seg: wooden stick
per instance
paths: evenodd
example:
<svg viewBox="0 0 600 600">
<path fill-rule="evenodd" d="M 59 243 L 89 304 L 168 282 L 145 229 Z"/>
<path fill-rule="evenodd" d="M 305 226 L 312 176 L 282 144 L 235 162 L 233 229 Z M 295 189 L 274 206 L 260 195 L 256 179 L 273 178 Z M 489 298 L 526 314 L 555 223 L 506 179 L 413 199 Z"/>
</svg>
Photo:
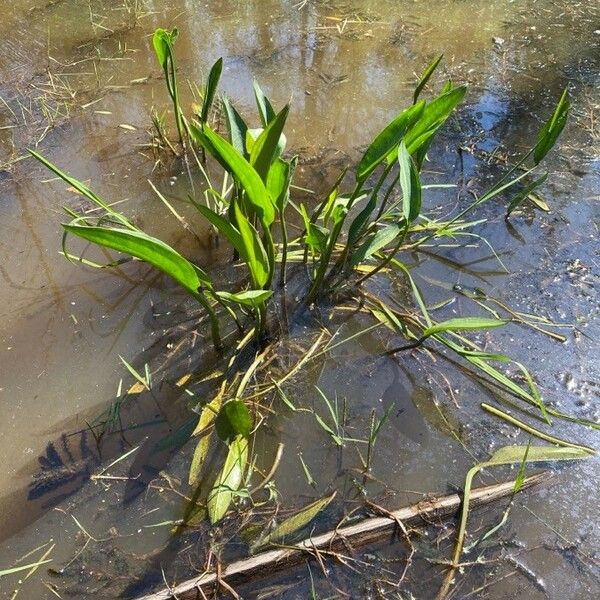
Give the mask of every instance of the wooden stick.
<svg viewBox="0 0 600 600">
<path fill-rule="evenodd" d="M 199 590 L 204 587 L 213 586 L 220 581 L 238 581 L 250 578 L 266 571 L 270 573 L 297 563 L 308 553 L 313 555 L 316 550 L 329 550 L 345 541 L 355 546 L 359 546 L 377 541 L 396 528 L 398 520 L 406 525 L 453 516 L 458 510 L 461 504 L 461 498 L 457 493 L 440 497 L 427 498 L 416 504 L 391 512 L 389 516 L 367 518 L 356 524 L 340 528 L 302 541 L 290 547 L 273 549 L 235 562 L 220 570 L 218 574 L 213 572 L 204 574 L 184 582 L 171 589 L 166 589 L 137 599 L 140 600 L 195 600 L 202 597 Z M 471 509 L 481 506 L 511 495 L 514 488 L 514 482 L 511 481 L 471 490 Z M 536 485 L 547 477 L 547 471 L 526 478 L 520 490 Z"/>
</svg>

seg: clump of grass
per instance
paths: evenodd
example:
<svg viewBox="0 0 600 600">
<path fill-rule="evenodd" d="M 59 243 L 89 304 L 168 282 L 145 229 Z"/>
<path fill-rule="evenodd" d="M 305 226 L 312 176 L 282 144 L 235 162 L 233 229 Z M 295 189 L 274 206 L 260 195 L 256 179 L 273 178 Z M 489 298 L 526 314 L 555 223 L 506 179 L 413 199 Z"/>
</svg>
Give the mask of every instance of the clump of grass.
<svg viewBox="0 0 600 600">
<path fill-rule="evenodd" d="M 203 159 L 196 161 L 207 183 L 202 201 L 190 195 L 190 204 L 231 247 L 234 259 L 245 267 L 246 285 L 233 291 L 221 290 L 209 273 L 160 239 L 147 235 L 84 184 L 66 174 L 35 151 L 30 154 L 101 209 L 92 216 L 67 210 L 71 220 L 64 224 L 63 252 L 71 260 L 77 260 L 65 244 L 71 235 L 148 263 L 172 278 L 205 309 L 210 321 L 214 347 L 222 349 L 221 320 L 232 318 L 240 330 L 241 339 L 232 351 L 217 397 L 197 405 L 198 421 L 193 435 L 200 436 L 190 470 L 190 484 L 199 481 L 214 430 L 227 445 L 226 459 L 207 499 L 208 514 L 213 523 L 221 519 L 240 492 L 249 463 L 249 438 L 259 423 L 250 413 L 243 393 L 261 365 L 277 332 L 268 329 L 273 298 L 281 293 L 292 267 L 303 266 L 306 292 L 296 310 L 306 310 L 326 298 L 349 297 L 362 301 L 375 319 L 406 341 L 388 352 L 392 354 L 436 342 L 455 352 L 483 375 L 539 410 L 547 421 L 549 416 L 529 372 L 517 362 L 529 385 L 526 390 L 490 364 L 511 360 L 503 355 L 484 352 L 462 334 L 466 331 L 484 330 L 505 325 L 507 320 L 485 317 L 463 317 L 435 323 L 402 258 L 402 252 L 418 250 L 428 242 L 463 235 L 478 222 L 466 219 L 475 209 L 528 180 L 556 142 L 566 122 L 569 105 L 566 90 L 529 151 L 497 183 L 451 218 L 439 221 L 422 214 L 423 197 L 428 188 L 421 183 L 421 171 L 434 138 L 464 98 L 468 88 L 449 82 L 429 101 L 420 98 L 440 59 L 431 62 L 420 78 L 411 106 L 399 112 L 379 133 L 368 146 L 352 173 L 345 169 L 329 192 L 311 209 L 290 199 L 297 158 L 286 154 L 285 124 L 291 107 L 276 109 L 257 83 L 253 86 L 260 126 L 252 129 L 227 97 L 221 98 L 221 110 L 227 125 L 226 137 L 209 126 L 209 114 L 215 101 L 223 64 L 221 58 L 211 68 L 206 85 L 198 87 L 202 101 L 188 121 L 181 107 L 174 50 L 178 30 L 157 29 L 153 38 L 154 50 L 161 65 L 173 107 L 181 151 L 200 152 Z M 397 307 L 369 292 L 366 283 L 375 276 L 384 277 L 397 273 L 407 278 L 420 314 Z M 344 443 L 343 423 L 330 401 L 325 397 L 334 426 L 320 418 L 320 423 L 338 446 Z M 230 365 L 255 342 L 258 355 L 244 375 Z M 508 204 L 508 215 L 546 178 L 544 174 L 520 189 Z M 203 164 L 207 155 L 221 168 L 221 184 L 216 186 Z M 370 468 L 372 449 L 383 421 L 372 422 L 365 468 Z M 289 240 L 288 225 L 297 216 L 304 226 L 300 236 Z M 153 118 L 160 137 L 166 139 L 164 120 L 156 114 Z M 274 234 L 279 224 L 279 242 Z"/>
</svg>

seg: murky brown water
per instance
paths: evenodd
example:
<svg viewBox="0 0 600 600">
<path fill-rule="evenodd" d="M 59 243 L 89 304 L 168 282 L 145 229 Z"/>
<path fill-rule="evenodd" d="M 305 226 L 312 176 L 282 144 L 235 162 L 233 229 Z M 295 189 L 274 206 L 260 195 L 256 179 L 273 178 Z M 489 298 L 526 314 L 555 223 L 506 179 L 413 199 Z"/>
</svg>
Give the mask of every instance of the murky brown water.
<svg viewBox="0 0 600 600">
<path fill-rule="evenodd" d="M 514 326 L 493 335 L 493 345 L 533 367 L 546 400 L 573 414 L 598 419 L 600 372 L 598 365 L 598 165 L 598 11 L 592 3 L 550 2 L 234 2 L 64 0 L 11 2 L 0 0 L 0 451 L 0 570 L 52 538 L 51 567 L 64 576 L 40 569 L 19 588 L 22 598 L 56 598 L 44 583 L 54 585 L 63 598 L 116 597 L 135 579 L 141 582 L 127 597 L 161 581 L 160 564 L 173 582 L 190 575 L 189 560 L 198 560 L 206 534 L 189 534 L 170 542 L 169 526 L 151 526 L 181 517 L 181 499 L 157 489 L 123 507 L 124 483 L 81 482 L 146 436 L 156 439 L 185 420 L 185 409 L 174 401 L 182 394 L 165 383 L 152 398 L 143 398 L 125 417 L 144 426 L 108 443 L 103 458 L 75 446 L 82 430 L 114 399 L 120 377 L 129 382 L 118 355 L 139 366 L 157 359 L 152 348 L 167 327 L 177 340 L 182 314 L 172 310 L 183 299 L 171 298 L 168 283 L 144 266 L 112 274 L 75 267 L 59 256 L 61 205 L 78 205 L 79 198 L 22 155 L 36 143 L 46 156 L 124 207 L 146 228 L 198 254 L 194 240 L 180 239 L 176 224 L 148 188 L 149 178 L 176 201 L 186 192 L 178 166 L 156 167 L 147 147 L 150 108 L 167 106 L 164 85 L 148 44 L 154 27 L 178 25 L 177 51 L 182 75 L 198 81 L 217 57 L 225 57 L 223 88 L 245 114 L 254 111 L 250 85 L 255 77 L 277 104 L 293 101 L 287 137 L 302 159 L 301 184 L 320 189 L 410 97 L 415 72 L 441 51 L 446 56 L 436 83 L 447 77 L 471 83 L 467 106 L 438 142 L 426 178 L 433 182 L 487 177 L 496 169 L 480 154 L 463 153 L 462 169 L 456 150 L 458 144 L 491 153 L 500 141 L 509 149 L 524 147 L 566 84 L 571 88 L 574 112 L 559 151 L 551 157 L 551 178 L 543 193 L 553 212 L 520 215 L 508 226 L 494 207 L 487 209 L 490 220 L 478 230 L 494 247 L 509 271 L 508 275 L 486 247 L 446 248 L 437 256 L 415 255 L 417 281 L 431 305 L 453 298 L 440 317 L 473 312 L 475 306 L 452 287 L 478 287 L 518 308 L 579 326 L 564 345 Z M 484 415 L 477 405 L 492 395 L 440 357 L 434 365 L 425 357 L 375 358 L 384 339 L 376 332 L 340 348 L 289 390 L 296 404 L 323 410 L 311 384 L 347 400 L 350 431 L 364 437 L 372 409 L 397 404 L 379 439 L 368 493 L 390 509 L 415 500 L 415 492 L 445 492 L 448 486 L 462 485 L 466 470 L 494 447 L 527 437 Z M 599 595 L 597 459 L 560 469 L 556 485 L 519 497 L 498 545 L 485 549 L 497 562 L 467 570 L 456 598 L 489 584 L 469 597 L 593 598 Z M 359 488 L 357 451 L 351 445 L 339 453 L 311 417 L 285 412 L 259 441 L 267 458 L 280 440 L 287 446 L 276 480 L 285 507 L 299 505 L 336 487 L 351 508 Z M 312 566 L 317 597 L 378 597 L 371 582 L 379 571 L 394 579 L 403 569 L 401 544 L 369 549 L 359 574 L 333 566 L 328 579 Z M 439 584 L 439 571 L 423 558 L 415 559 L 405 587 L 418 598 L 431 598 Z M 305 567 L 281 578 L 271 592 L 274 597 L 310 597 L 310 581 Z M 39 486 L 36 500 L 27 500 L 33 475 L 40 472 L 40 456 L 63 472 L 60 486 Z M 178 455 L 150 457 L 154 467 L 184 478 L 187 450 Z M 598 435 L 574 425 L 561 425 L 560 435 L 598 447 Z M 450 550 L 418 540 L 419 556 L 447 559 Z M 492 525 L 502 510 L 498 507 L 472 519 L 472 528 Z M 454 206 L 454 193 L 432 192 L 429 205 Z M 433 401 L 437 399 L 467 448 L 451 436 Z M 1 597 L 10 598 L 19 580 L 15 576 L 0 578 Z M 324 528 L 343 512 L 341 500 L 322 521 Z M 298 455 L 300 451 L 317 484 L 308 485 Z M 365 324 L 355 317 L 344 324 L 342 336 Z M 453 407 L 444 378 L 450 380 L 461 409 Z M 220 256 L 203 249 L 201 260 L 209 265 Z M 300 327 L 294 334 L 304 346 L 311 335 Z M 86 538 L 70 514 L 94 537 L 81 552 Z M 256 588 L 247 588 L 244 596 L 260 597 Z"/>
</svg>

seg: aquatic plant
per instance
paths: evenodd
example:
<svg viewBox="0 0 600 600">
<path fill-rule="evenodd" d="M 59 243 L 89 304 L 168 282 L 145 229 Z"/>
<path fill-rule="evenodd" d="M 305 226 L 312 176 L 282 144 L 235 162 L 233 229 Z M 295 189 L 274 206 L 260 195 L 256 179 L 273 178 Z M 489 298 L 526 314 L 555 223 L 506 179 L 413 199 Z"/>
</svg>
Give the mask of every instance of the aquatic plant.
<svg viewBox="0 0 600 600">
<path fill-rule="evenodd" d="M 428 241 L 472 235 L 469 231 L 477 222 L 465 218 L 479 207 L 528 179 L 556 142 L 566 122 L 569 106 L 566 90 L 529 151 L 495 184 L 450 219 L 433 219 L 422 215 L 423 195 L 430 186 L 422 185 L 420 173 L 432 142 L 466 95 L 467 88 L 448 82 L 433 100 L 419 99 L 441 57 L 434 59 L 419 79 L 412 104 L 387 124 L 367 147 L 351 176 L 350 190 L 345 192 L 348 169 L 343 171 L 329 192 L 312 208 L 290 200 L 297 158 L 286 156 L 284 130 L 290 106 L 276 110 L 258 84 L 253 85 L 260 127 L 251 128 L 226 96 L 220 100 L 229 135 L 223 136 L 208 123 L 222 69 L 222 59 L 214 63 L 202 92 L 202 102 L 190 120 L 184 116 L 177 87 L 177 72 L 173 50 L 178 31 L 156 30 L 152 41 L 163 71 L 174 112 L 179 142 L 184 151 L 210 156 L 221 169 L 221 186 L 214 185 L 201 160 L 196 162 L 207 183 L 202 201 L 190 195 L 190 203 L 232 248 L 234 258 L 246 267 L 246 285 L 233 291 L 220 290 L 210 273 L 161 240 L 146 234 L 102 198 L 36 152 L 30 154 L 101 209 L 91 214 L 66 210 L 72 220 L 64 224 L 63 253 L 68 259 L 101 266 L 73 254 L 66 245 L 70 235 L 125 254 L 129 259 L 143 260 L 172 278 L 205 309 L 210 321 L 213 344 L 221 350 L 221 320 L 231 318 L 240 331 L 241 340 L 228 350 L 228 361 L 217 396 L 196 406 L 197 424 L 191 435 L 199 437 L 190 469 L 189 482 L 199 482 L 214 431 L 227 444 L 227 454 L 205 503 L 212 523 L 222 519 L 243 485 L 249 460 L 248 440 L 256 424 L 250 414 L 244 394 L 251 377 L 257 372 L 278 332 L 270 327 L 269 308 L 282 293 L 292 268 L 299 266 L 305 292 L 296 309 L 306 311 L 324 298 L 349 297 L 359 299 L 370 315 L 406 342 L 387 351 L 392 354 L 436 341 L 466 361 L 486 379 L 539 409 L 544 419 L 571 417 L 545 407 L 531 375 L 521 363 L 514 363 L 526 378 L 525 388 L 490 364 L 512 360 L 503 355 L 484 352 L 462 332 L 487 329 L 506 325 L 508 318 L 462 317 L 435 323 L 400 253 L 421 249 Z M 376 275 L 385 276 L 399 272 L 408 281 L 419 311 L 409 311 L 378 296 L 364 284 Z M 319 423 L 339 446 L 347 439 L 329 400 L 323 395 L 334 423 L 333 428 L 318 416 Z M 277 388 L 307 361 L 333 348 L 327 345 L 318 352 L 321 337 L 288 376 L 261 389 L 261 395 Z M 508 204 L 508 215 L 545 180 L 546 174 L 521 188 Z M 373 420 L 368 440 L 369 454 L 364 467 L 369 469 L 372 451 L 380 425 Z M 240 363 L 242 352 L 254 344 L 258 353 L 250 367 Z M 287 225 L 296 218 L 304 228 L 299 236 L 289 240 Z M 513 312 L 509 317 L 519 323 L 525 320 Z M 167 207 L 187 226 L 162 195 Z M 167 136 L 160 118 L 161 135 Z M 278 240 L 274 228 L 279 223 Z"/>
</svg>

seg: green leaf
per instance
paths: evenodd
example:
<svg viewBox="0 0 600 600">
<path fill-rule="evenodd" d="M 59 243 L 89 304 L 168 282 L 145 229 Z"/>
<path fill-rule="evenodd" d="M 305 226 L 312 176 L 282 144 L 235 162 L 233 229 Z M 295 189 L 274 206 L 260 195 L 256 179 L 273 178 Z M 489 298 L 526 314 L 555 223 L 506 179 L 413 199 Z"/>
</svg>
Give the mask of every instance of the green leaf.
<svg viewBox="0 0 600 600">
<path fill-rule="evenodd" d="M 194 429 L 191 435 L 194 436 L 202 435 L 196 447 L 189 470 L 188 481 L 189 485 L 194 485 L 198 480 L 209 450 L 212 433 L 206 430 L 212 425 L 220 411 L 222 404 L 224 387 L 215 398 L 206 404 L 202 409 Z"/>
<path fill-rule="evenodd" d="M 205 88 L 201 114 L 200 118 L 203 123 L 207 121 L 210 109 L 214 100 L 219 81 L 221 76 L 223 64 L 223 59 L 219 58 L 212 66 L 208 76 L 206 88 Z"/>
<path fill-rule="evenodd" d="M 452 563 L 458 564 L 464 546 L 472 483 L 473 478 L 481 469 L 491 466 L 509 464 L 568 460 L 589 458 L 589 454 L 585 450 L 563 447 L 558 447 L 539 446 L 533 447 L 529 446 L 509 446 L 501 448 L 487 461 L 476 465 L 468 471 L 465 481 L 463 503 L 459 528 Z"/>
<path fill-rule="evenodd" d="M 568 89 L 565 88 L 552 116 L 544 125 L 539 132 L 537 141 L 534 150 L 534 163 L 538 165 L 555 144 L 565 125 L 567 120 L 570 105 L 568 97 Z"/>
<path fill-rule="evenodd" d="M 225 112 L 231 143 L 236 150 L 247 159 L 249 155 L 247 151 L 245 142 L 248 129 L 247 125 L 242 117 L 229 101 L 227 97 L 223 96 L 222 99 L 222 104 Z"/>
<path fill-rule="evenodd" d="M 403 141 L 398 148 L 398 160 L 400 167 L 400 184 L 402 192 L 402 213 L 407 222 L 411 222 L 419 216 L 421 208 L 422 196 L 421 183 L 419 173 Z"/>
<path fill-rule="evenodd" d="M 105 211 L 125 226 L 132 230 L 136 228 L 128 222 L 124 216 L 114 211 L 107 203 L 80 181 L 68 175 L 40 154 L 32 150 L 28 150 L 31 156 L 43 164 L 47 168 L 80 193 Z M 72 211 L 68 210 L 66 211 L 77 219 L 79 215 L 75 214 Z"/>
<path fill-rule="evenodd" d="M 252 430 L 253 421 L 247 407 L 243 401 L 238 399 L 227 401 L 222 407 L 215 421 L 216 431 L 220 438 L 226 441 L 234 438 L 239 435 L 247 438 Z"/>
<path fill-rule="evenodd" d="M 270 197 L 260 176 L 248 161 L 228 142 L 206 125 L 201 129 L 190 123 L 190 131 L 195 140 L 209 151 L 237 180 L 245 191 L 248 200 L 259 217 L 264 226 L 268 227 L 273 223 L 275 216 L 275 211 Z"/>
<path fill-rule="evenodd" d="M 282 213 L 289 200 L 289 191 L 291 182 L 297 163 L 297 156 L 288 162 L 278 157 L 272 164 L 268 174 L 267 182 L 267 189 L 276 207 L 280 214 Z"/>
<path fill-rule="evenodd" d="M 356 251 L 352 256 L 350 262 L 351 266 L 356 266 L 369 258 L 374 254 L 389 244 L 398 236 L 402 229 L 399 225 L 393 224 L 379 230 L 364 242 Z"/>
<path fill-rule="evenodd" d="M 270 102 L 263 92 L 258 83 L 255 80 L 253 85 L 254 89 L 255 97 L 260 119 L 263 127 L 266 128 L 269 123 L 273 120 L 276 114 Z"/>
<path fill-rule="evenodd" d="M 356 170 L 356 177 L 357 181 L 364 181 L 389 154 L 394 151 L 406 133 L 413 124 L 418 123 L 425 106 L 425 102 L 421 101 L 405 110 L 395 117 L 376 137 L 367 149 L 360 162 Z"/>
<path fill-rule="evenodd" d="M 276 543 L 284 541 L 286 537 L 298 531 L 307 525 L 322 511 L 329 505 L 336 495 L 336 491 L 331 495 L 320 499 L 303 508 L 302 510 L 286 519 L 280 524 L 275 527 L 268 535 L 260 537 L 252 546 L 250 550 L 254 551 L 271 543 Z"/>
<path fill-rule="evenodd" d="M 506 215 L 508 216 L 527 198 L 539 187 L 546 181 L 548 175 L 547 173 L 542 176 L 527 186 L 522 189 L 511 201 L 508 206 Z"/>
<path fill-rule="evenodd" d="M 527 453 L 527 462 L 540 462 L 560 460 L 569 460 L 589 458 L 590 453 L 582 448 L 541 446 L 535 446 L 531 447 L 514 445 L 503 447 L 496 451 L 489 460 L 482 464 L 486 466 L 520 463 Z"/>
<path fill-rule="evenodd" d="M 216 228 L 231 244 L 237 251 L 246 263 L 245 247 L 244 242 L 240 233 L 229 221 L 208 207 L 198 203 L 190 198 L 197 209 L 209 222 L 213 224 Z"/>
<path fill-rule="evenodd" d="M 310 247 L 313 252 L 320 253 L 324 253 L 328 243 L 330 232 L 328 229 L 310 222 L 306 222 L 306 228 L 305 243 Z"/>
<path fill-rule="evenodd" d="M 173 432 L 165 436 L 155 443 L 151 450 L 151 454 L 155 454 L 167 450 L 172 450 L 182 447 L 190 438 L 196 426 L 196 422 L 195 418 L 191 418 L 185 423 Z"/>
<path fill-rule="evenodd" d="M 478 317 L 466 317 L 462 318 L 456 318 L 441 322 L 427 328 L 423 333 L 423 337 L 428 337 L 435 334 L 452 331 L 473 330 L 486 329 L 499 327 L 504 325 L 509 321 L 490 318 Z"/>
<path fill-rule="evenodd" d="M 248 440 L 244 437 L 240 435 L 235 438 L 230 442 L 227 456 L 224 464 L 208 497 L 207 502 L 208 515 L 211 523 L 215 524 L 223 518 L 243 480 L 244 472 L 246 467 L 248 455 Z"/>
<path fill-rule="evenodd" d="M 164 68 L 167 60 L 170 35 L 167 31 L 161 28 L 157 28 L 154 33 L 152 40 L 153 46 L 160 65 Z"/>
<path fill-rule="evenodd" d="M 273 118 L 258 137 L 252 147 L 250 155 L 250 162 L 263 181 L 266 182 L 271 164 L 278 155 L 280 144 L 280 140 L 289 110 L 289 105 L 286 105 L 275 118 Z"/>
<path fill-rule="evenodd" d="M 424 148 L 426 149 L 430 144 L 434 135 L 447 119 L 451 113 L 462 100 L 467 90 L 466 86 L 458 86 L 439 96 L 434 100 L 426 105 L 423 110 L 419 119 L 413 127 L 407 132 L 404 140 L 409 153 L 413 155 Z"/>
<path fill-rule="evenodd" d="M 254 288 L 258 289 L 263 287 L 269 279 L 269 261 L 264 247 L 257 231 L 248 220 L 239 207 L 237 201 L 234 204 L 234 213 L 243 243 L 243 256 L 250 270 Z"/>
<path fill-rule="evenodd" d="M 419 82 L 415 90 L 413 98 L 413 104 L 417 104 L 416 103 L 421 92 L 425 86 L 436 69 L 440 62 L 443 57 L 443 53 L 430 63 L 424 71 L 419 78 Z"/>
<path fill-rule="evenodd" d="M 186 259 L 164 242 L 140 232 L 107 227 L 99 227 L 64 224 L 64 229 L 68 232 L 96 244 L 130 255 L 146 262 L 157 268 L 172 278 L 189 292 L 196 295 L 202 286 L 212 289 L 212 283 L 208 275 L 195 265 Z"/>
<path fill-rule="evenodd" d="M 233 303 L 252 307 L 256 307 L 263 304 L 272 296 L 273 292 L 272 290 L 249 290 L 237 293 L 217 292 L 217 295 L 224 300 Z"/>
</svg>

